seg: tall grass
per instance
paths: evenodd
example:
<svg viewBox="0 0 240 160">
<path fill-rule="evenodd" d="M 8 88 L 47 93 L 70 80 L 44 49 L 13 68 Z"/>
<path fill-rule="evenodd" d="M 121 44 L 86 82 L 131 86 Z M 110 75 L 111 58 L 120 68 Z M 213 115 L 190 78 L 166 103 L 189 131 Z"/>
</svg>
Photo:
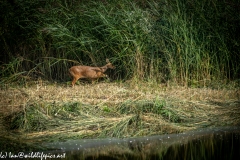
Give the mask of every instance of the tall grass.
<svg viewBox="0 0 240 160">
<path fill-rule="evenodd" d="M 50 80 L 67 81 L 69 77 L 66 70 L 73 64 L 80 64 L 97 66 L 105 64 L 105 59 L 109 58 L 118 68 L 109 75 L 116 79 L 126 79 L 153 80 L 159 82 L 171 81 L 185 85 L 201 86 L 210 84 L 217 81 L 222 81 L 226 82 L 230 80 L 239 79 L 240 66 L 237 60 L 239 58 L 239 37 L 232 31 L 238 31 L 240 18 L 236 13 L 235 15 L 237 3 L 233 1 L 231 3 L 215 1 L 189 1 L 179 0 L 175 1 L 171 0 L 142 2 L 137 0 L 133 1 L 122 0 L 118 1 L 97 1 L 91 2 L 85 1 L 79 2 L 75 1 L 55 0 L 46 2 L 32 1 L 16 2 L 12 4 L 9 2 L 1 2 L 5 14 L 5 23 L 1 24 L 1 43 L 4 44 L 2 49 L 4 61 L 1 64 L 1 76 L 8 80 L 15 75 L 23 79 L 35 77 L 41 77 Z M 5 28 L 10 25 L 14 32 Z M 14 72 L 10 69 L 14 67 Z"/>
</svg>

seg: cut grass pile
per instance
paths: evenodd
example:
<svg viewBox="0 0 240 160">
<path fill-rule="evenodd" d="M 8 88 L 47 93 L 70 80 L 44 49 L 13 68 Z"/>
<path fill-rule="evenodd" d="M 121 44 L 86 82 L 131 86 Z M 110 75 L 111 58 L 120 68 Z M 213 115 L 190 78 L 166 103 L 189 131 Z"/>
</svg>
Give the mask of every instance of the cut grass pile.
<svg viewBox="0 0 240 160">
<path fill-rule="evenodd" d="M 38 145 L 43 142 L 48 142 L 65 140 L 70 139 L 95 138 L 114 137 L 130 137 L 154 135 L 183 132 L 200 128 L 226 126 L 235 126 L 240 125 L 240 90 L 234 87 L 226 89 L 194 88 L 189 88 L 169 85 L 165 86 L 160 84 L 148 83 L 134 83 L 133 81 L 121 83 L 108 83 L 104 82 L 92 84 L 81 84 L 77 85 L 73 88 L 65 84 L 56 84 L 40 81 L 30 84 L 30 83 L 23 87 L 7 85 L 0 90 L 0 131 L 0 136 L 15 142 Z"/>
</svg>

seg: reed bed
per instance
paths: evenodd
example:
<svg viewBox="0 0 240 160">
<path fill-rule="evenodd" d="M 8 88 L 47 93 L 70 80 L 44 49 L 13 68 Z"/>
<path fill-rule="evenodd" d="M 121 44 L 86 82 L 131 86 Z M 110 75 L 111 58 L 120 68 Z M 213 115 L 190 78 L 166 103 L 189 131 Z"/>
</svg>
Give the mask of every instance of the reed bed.
<svg viewBox="0 0 240 160">
<path fill-rule="evenodd" d="M 0 18 L 4 20 L 0 25 L 1 44 L 0 67 L 0 125 L 1 135 L 8 140 L 24 139 L 26 143 L 45 141 L 54 141 L 59 139 L 76 138 L 111 137 L 124 137 L 174 133 L 205 127 L 232 125 L 239 125 L 239 76 L 240 71 L 239 58 L 239 37 L 238 33 L 240 21 L 238 13 L 238 5 L 235 1 L 229 2 L 212 0 L 208 1 L 158 0 L 142 1 L 138 0 L 130 1 L 126 0 L 112 1 L 72 1 L 60 0 L 48 1 L 26 0 L 21 2 L 15 1 L 0 1 Z M 104 65 L 107 57 L 117 69 L 106 72 L 112 80 L 91 84 L 82 82 L 74 88 L 69 87 L 70 81 L 68 70 L 72 65 L 81 65 L 100 66 Z"/>
<path fill-rule="evenodd" d="M 29 80 L 35 80 L 39 78 L 46 80 L 62 82 L 70 79 L 66 71 L 73 65 L 79 64 L 95 66 L 99 66 L 104 65 L 105 59 L 109 58 L 117 67 L 115 71 L 110 72 L 111 79 L 120 80 L 138 79 L 143 81 L 172 82 L 186 86 L 201 87 L 211 86 L 215 84 L 227 84 L 234 80 L 239 82 L 239 77 L 240 69 L 238 59 L 240 59 L 239 54 L 239 37 L 236 33 L 239 28 L 238 4 L 236 2 L 208 1 L 196 1 L 170 0 L 130 1 L 125 0 L 117 1 L 69 1 L 60 0 L 52 1 L 32 1 L 28 0 L 23 2 L 16 2 L 12 3 L 8 1 L 1 2 L 2 12 L 2 19 L 6 19 L 2 25 L 2 38 L 0 41 L 3 46 L 1 49 L 3 61 L 0 63 L 1 67 L 1 79 L 0 84 L 17 81 L 22 84 Z"/>
</svg>

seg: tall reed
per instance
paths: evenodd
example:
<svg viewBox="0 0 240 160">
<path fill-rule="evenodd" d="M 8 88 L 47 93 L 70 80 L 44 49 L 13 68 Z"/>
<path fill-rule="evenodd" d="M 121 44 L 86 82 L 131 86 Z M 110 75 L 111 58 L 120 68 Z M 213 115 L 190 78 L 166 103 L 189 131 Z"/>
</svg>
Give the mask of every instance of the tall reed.
<svg viewBox="0 0 240 160">
<path fill-rule="evenodd" d="M 240 27 L 240 18 L 236 13 L 236 7 L 237 3 L 233 2 L 206 1 L 162 0 L 153 0 L 146 2 L 136 0 L 131 2 L 126 0 L 114 1 L 93 1 L 95 2 L 83 1 L 79 2 L 75 1 L 56 0 L 52 1 L 28 1 L 20 2 L 1 2 L 5 14 L 5 23 L 1 24 L 1 43 L 4 44 L 1 50 L 4 54 L 3 58 L 1 76 L 7 79 L 13 75 L 21 75 L 23 79 L 26 77 L 42 77 L 49 80 L 67 81 L 69 78 L 67 71 L 70 66 L 76 64 L 80 64 L 96 66 L 105 64 L 105 58 L 109 58 L 118 68 L 110 74 L 112 78 L 119 79 L 153 80 L 159 82 L 164 82 L 171 81 L 185 85 L 191 85 L 198 86 L 207 85 L 217 81 L 227 81 L 239 78 L 240 66 L 237 60 L 239 58 L 239 37 L 233 31 L 237 31 Z M 17 65 L 16 60 L 21 60 L 21 66 Z M 6 26 L 11 26 L 12 31 L 5 29 Z M 11 68 L 15 69 L 13 74 Z"/>
</svg>

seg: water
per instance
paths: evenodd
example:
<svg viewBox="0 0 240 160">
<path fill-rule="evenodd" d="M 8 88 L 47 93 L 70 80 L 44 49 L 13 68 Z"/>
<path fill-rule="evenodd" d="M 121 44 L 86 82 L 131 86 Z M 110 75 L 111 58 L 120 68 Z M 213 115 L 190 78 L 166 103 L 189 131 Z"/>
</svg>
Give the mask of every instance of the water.
<svg viewBox="0 0 240 160">
<path fill-rule="evenodd" d="M 48 147 L 50 151 L 44 153 L 51 155 L 51 154 L 58 155 L 63 155 L 65 159 L 109 159 L 129 159 L 133 160 L 134 159 L 138 160 L 145 159 L 155 159 L 194 160 L 211 160 L 215 159 L 236 160 L 240 159 L 240 127 L 221 127 L 223 128 L 206 129 L 176 134 L 159 135 L 155 136 L 132 138 L 125 138 L 121 139 L 117 138 L 97 139 L 77 140 L 70 140 L 63 142 L 59 142 L 49 143 L 43 144 L 44 147 Z"/>
</svg>

